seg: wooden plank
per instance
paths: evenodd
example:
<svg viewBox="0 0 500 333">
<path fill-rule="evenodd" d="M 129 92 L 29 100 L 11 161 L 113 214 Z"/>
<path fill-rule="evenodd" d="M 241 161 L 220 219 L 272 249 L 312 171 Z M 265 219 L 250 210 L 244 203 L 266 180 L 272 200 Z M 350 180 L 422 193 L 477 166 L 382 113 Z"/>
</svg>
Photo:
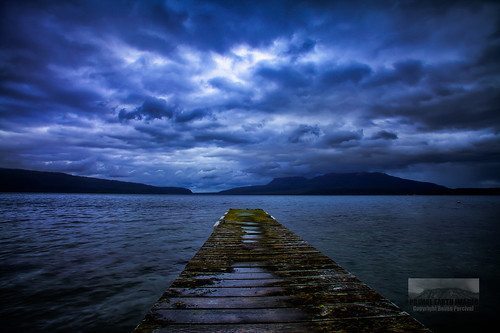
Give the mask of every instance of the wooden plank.
<svg viewBox="0 0 500 333">
<path fill-rule="evenodd" d="M 144 332 L 315 332 L 335 331 L 350 332 L 430 332 L 426 328 L 408 314 L 375 291 L 272 218 L 262 210 L 242 210 L 230 209 L 221 220 L 210 237 L 177 278 L 160 298 L 136 329 L 135 333 Z"/>
<path fill-rule="evenodd" d="M 303 323 L 275 323 L 253 324 L 246 323 L 244 324 L 233 323 L 224 325 L 224 324 L 172 324 L 159 328 L 154 327 L 153 325 L 151 329 L 146 328 L 146 332 L 150 332 L 154 330 L 155 333 L 180 332 L 181 333 L 197 333 L 204 332 L 208 333 L 212 332 L 237 333 L 265 333 L 274 332 L 279 333 L 302 332 L 306 332 L 310 331 L 307 323 L 301 322 Z"/>
<path fill-rule="evenodd" d="M 207 310 L 189 309 L 157 309 L 155 312 L 155 320 L 160 323 L 171 324 L 171 323 L 182 324 L 224 324 L 235 323 L 239 324 L 248 323 L 282 323 L 302 321 L 310 319 L 304 312 L 296 308 L 265 308 L 263 309 L 211 309 Z"/>
<path fill-rule="evenodd" d="M 261 308 L 277 308 L 290 307 L 290 303 L 287 302 L 288 298 L 287 296 L 273 296 L 251 297 L 243 297 L 237 296 L 235 297 L 179 297 L 165 298 L 153 306 L 157 309 L 178 308 L 212 309 L 223 308 L 246 309 L 252 308 L 256 309 Z"/>
<path fill-rule="evenodd" d="M 284 289 L 280 287 L 267 287 L 252 287 L 218 288 L 203 287 L 193 288 L 169 288 L 173 291 L 182 296 L 208 296 L 212 297 L 223 296 L 230 296 L 253 297 L 258 296 L 277 295 L 281 295 L 287 293 Z"/>
<path fill-rule="evenodd" d="M 229 324 L 225 325 L 217 324 L 203 324 L 199 325 L 189 324 L 173 324 L 159 328 L 150 328 L 156 333 L 178 332 L 187 333 L 211 332 L 240 333 L 265 333 L 274 332 L 278 333 L 303 332 L 331 332 L 354 333 L 362 332 L 385 333 L 424 333 L 429 331 L 413 320 L 406 317 L 388 317 L 384 318 L 345 319 L 331 321 L 313 322 L 277 323 L 251 324 Z"/>
</svg>

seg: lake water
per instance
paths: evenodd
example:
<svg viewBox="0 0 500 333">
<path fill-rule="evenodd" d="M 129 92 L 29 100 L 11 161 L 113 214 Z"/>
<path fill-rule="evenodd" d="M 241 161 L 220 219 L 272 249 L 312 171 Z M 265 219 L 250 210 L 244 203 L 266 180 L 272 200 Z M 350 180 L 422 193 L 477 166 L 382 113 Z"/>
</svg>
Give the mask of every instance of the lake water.
<svg viewBox="0 0 500 333">
<path fill-rule="evenodd" d="M 497 300 L 500 295 L 500 197 L 468 196 L 231 196 L 205 195 L 132 195 L 53 194 L 0 194 L 0 324 L 3 332 L 130 332 L 208 238 L 216 221 L 228 208 L 261 208 L 373 288 L 400 306 L 436 332 L 485 331 L 488 323 L 495 323 L 500 307 Z M 472 313 L 413 312 L 408 303 L 408 278 L 480 278 L 480 310 Z"/>
</svg>

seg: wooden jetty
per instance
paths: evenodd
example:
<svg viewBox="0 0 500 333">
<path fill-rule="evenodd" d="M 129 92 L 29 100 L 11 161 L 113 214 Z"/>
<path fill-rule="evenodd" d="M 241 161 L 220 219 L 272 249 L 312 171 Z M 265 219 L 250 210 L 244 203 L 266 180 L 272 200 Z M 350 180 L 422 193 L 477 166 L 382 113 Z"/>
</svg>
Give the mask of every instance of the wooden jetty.
<svg viewBox="0 0 500 333">
<path fill-rule="evenodd" d="M 247 210 L 231 209 L 217 223 L 211 236 L 136 328 L 135 333 L 158 332 L 430 332 L 427 328 L 401 309 L 365 284 L 282 225 L 261 209 Z"/>
</svg>

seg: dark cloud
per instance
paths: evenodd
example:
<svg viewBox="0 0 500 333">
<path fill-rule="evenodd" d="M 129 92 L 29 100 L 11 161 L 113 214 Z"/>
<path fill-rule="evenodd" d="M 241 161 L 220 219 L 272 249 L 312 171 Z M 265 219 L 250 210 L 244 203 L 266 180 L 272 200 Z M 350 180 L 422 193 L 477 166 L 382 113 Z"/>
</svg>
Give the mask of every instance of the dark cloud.
<svg viewBox="0 0 500 333">
<path fill-rule="evenodd" d="M 307 73 L 306 68 L 297 68 L 294 66 L 287 65 L 282 67 L 268 66 L 264 66 L 260 68 L 256 71 L 256 75 L 262 79 L 268 84 L 272 82 L 276 83 L 280 88 L 287 89 L 295 89 L 305 87 L 309 85 L 310 81 L 307 77 L 309 73 Z"/>
<path fill-rule="evenodd" d="M 212 113 L 211 109 L 207 108 L 199 108 L 188 111 L 184 111 L 180 112 L 175 115 L 175 121 L 183 123 L 188 122 L 199 119 L 202 119 L 206 117 L 209 117 Z"/>
<path fill-rule="evenodd" d="M 333 171 L 382 171 L 453 186 L 500 186 L 499 165 L 500 104 L 498 83 L 499 67 L 500 6 L 494 1 L 273 1 L 256 4 L 250 1 L 56 1 L 25 1 L 2 1 L 0 13 L 0 166 L 29 168 L 129 180 L 161 185 L 191 186 L 195 190 L 217 189 L 269 181 L 271 177 L 300 175 L 311 176 Z"/>
<path fill-rule="evenodd" d="M 342 84 L 348 82 L 356 84 L 366 77 L 370 75 L 373 71 L 368 65 L 364 64 L 352 64 L 345 66 L 341 66 L 331 69 L 327 69 L 323 71 L 322 77 L 320 81 L 322 85 L 330 86 L 335 85 Z"/>
<path fill-rule="evenodd" d="M 208 80 L 208 83 L 213 87 L 229 94 L 234 93 L 240 94 L 239 98 L 243 99 L 244 97 L 243 95 L 248 93 L 245 88 L 241 86 L 241 84 L 236 83 L 223 77 L 215 77 Z"/>
<path fill-rule="evenodd" d="M 182 147 L 188 144 L 186 141 L 183 145 L 181 141 L 185 141 L 181 133 L 174 131 L 170 130 L 166 130 L 160 127 L 155 127 L 142 124 L 135 126 L 135 129 L 142 134 L 146 134 L 148 136 L 145 138 L 136 138 L 135 144 L 139 146 L 144 149 L 145 148 L 149 149 L 150 148 L 158 147 L 158 144 L 161 145 L 162 149 L 169 151 L 178 147 Z M 124 138 L 128 140 L 130 138 L 126 137 Z M 170 147 L 169 149 L 165 147 Z"/>
<path fill-rule="evenodd" d="M 242 125 L 242 129 L 246 132 L 256 132 L 263 128 L 264 126 L 265 125 L 261 122 L 257 123 L 245 123 Z"/>
<path fill-rule="evenodd" d="M 257 165 L 254 165 L 244 170 L 246 171 L 246 172 L 254 174 L 265 175 L 269 175 L 271 171 L 272 172 L 279 172 L 280 166 L 278 163 L 274 162 L 264 162 Z"/>
<path fill-rule="evenodd" d="M 296 61 L 300 56 L 304 55 L 313 51 L 316 44 L 316 40 L 306 39 L 305 41 L 297 43 L 291 44 L 289 48 L 283 55 L 287 55 L 292 57 L 291 59 L 292 61 Z"/>
<path fill-rule="evenodd" d="M 393 64 L 392 69 L 383 69 L 378 71 L 370 81 L 369 84 L 376 85 L 386 86 L 392 84 L 399 84 L 414 85 L 420 81 L 423 75 L 423 65 L 421 61 L 415 60 L 405 60 Z"/>
<path fill-rule="evenodd" d="M 133 119 L 142 120 L 150 120 L 166 118 L 172 118 L 176 112 L 178 112 L 180 106 L 168 104 L 165 100 L 152 97 L 143 102 L 142 106 L 136 108 L 134 111 L 128 112 L 123 108 L 118 115 L 120 120 L 129 120 Z"/>
<path fill-rule="evenodd" d="M 292 132 L 288 138 L 289 143 L 297 143 L 302 141 L 306 141 L 319 137 L 321 133 L 319 128 L 318 126 L 300 125 L 299 127 L 292 131 Z"/>
<path fill-rule="evenodd" d="M 332 146 L 336 146 L 343 143 L 353 141 L 358 141 L 362 139 L 364 135 L 363 130 L 360 130 L 356 131 L 334 131 L 325 135 L 325 139 L 324 139 L 327 145 Z"/>
<path fill-rule="evenodd" d="M 227 146 L 252 143 L 255 139 L 241 133 L 237 133 L 224 131 L 203 131 L 195 134 L 194 138 L 197 143 L 201 144 L 205 143 L 214 144 L 218 146 Z"/>
<path fill-rule="evenodd" d="M 389 132 L 384 130 L 377 132 L 376 134 L 372 136 L 372 139 L 377 140 L 377 139 L 388 140 L 396 140 L 398 137 L 396 133 Z"/>
<path fill-rule="evenodd" d="M 492 128 L 496 131 L 499 131 L 500 111 L 498 105 L 500 105 L 500 90 L 494 87 L 468 91 L 463 91 L 451 95 L 446 93 L 444 98 L 436 98 L 426 96 L 422 99 L 402 98 L 394 105 L 374 105 L 373 111 L 377 118 L 391 117 L 398 118 L 402 121 L 413 124 L 423 130 L 428 131 L 450 129 L 475 130 L 485 128 Z"/>
</svg>

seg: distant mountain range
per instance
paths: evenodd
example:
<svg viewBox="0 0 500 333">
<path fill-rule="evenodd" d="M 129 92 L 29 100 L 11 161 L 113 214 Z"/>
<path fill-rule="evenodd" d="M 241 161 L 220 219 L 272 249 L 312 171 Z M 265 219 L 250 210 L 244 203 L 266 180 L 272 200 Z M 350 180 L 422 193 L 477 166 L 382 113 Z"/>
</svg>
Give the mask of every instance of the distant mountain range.
<svg viewBox="0 0 500 333">
<path fill-rule="evenodd" d="M 193 194 L 189 189 L 178 187 L 158 187 L 137 183 L 108 180 L 70 175 L 63 173 L 33 171 L 17 169 L 8 169 L 0 168 L 0 192 L 32 192 L 55 193 L 99 193 L 122 194 Z"/>
<path fill-rule="evenodd" d="M 240 187 L 209 194 L 242 195 L 377 195 L 441 194 L 478 195 L 500 195 L 500 188 L 494 188 L 484 189 L 480 188 L 458 189 L 450 189 L 433 183 L 416 181 L 395 177 L 382 173 L 373 173 L 361 172 L 359 173 L 331 173 L 309 179 L 304 177 L 294 177 L 276 178 L 266 185 Z M 179 187 L 159 187 L 143 184 L 69 175 L 64 173 L 32 171 L 28 170 L 0 168 L 0 192 L 30 192 L 53 193 L 89 193 L 144 194 L 192 194 L 190 189 Z"/>
<path fill-rule="evenodd" d="M 221 194 L 229 194 L 264 195 L 268 194 L 277 195 L 279 194 L 284 195 L 290 194 L 301 195 L 398 195 L 421 194 L 500 194 L 500 189 L 452 189 L 432 183 L 415 181 L 391 176 L 384 173 L 373 173 L 361 172 L 359 173 L 331 173 L 309 179 L 304 177 L 294 177 L 276 178 L 266 185 L 248 186 L 235 188 L 219 192 Z"/>
</svg>

